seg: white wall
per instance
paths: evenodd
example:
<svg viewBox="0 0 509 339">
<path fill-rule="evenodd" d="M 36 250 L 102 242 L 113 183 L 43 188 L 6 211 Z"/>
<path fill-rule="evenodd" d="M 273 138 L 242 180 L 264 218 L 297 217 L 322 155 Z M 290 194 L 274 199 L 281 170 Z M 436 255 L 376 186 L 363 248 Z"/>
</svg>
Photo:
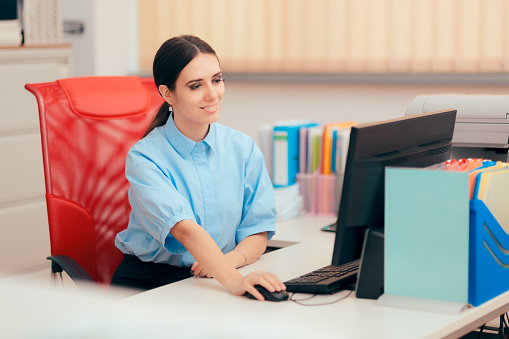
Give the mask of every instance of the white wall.
<svg viewBox="0 0 509 339">
<path fill-rule="evenodd" d="M 490 84 L 475 84 L 475 81 L 469 81 L 465 84 L 459 83 L 442 83 L 445 81 L 437 78 L 436 83 L 397 83 L 379 82 L 374 84 L 337 82 L 332 83 L 294 82 L 259 82 L 229 81 L 226 75 L 226 90 L 219 122 L 241 131 L 254 138 L 258 142 L 258 131 L 264 124 L 271 123 L 277 120 L 296 119 L 312 119 L 319 122 L 329 122 L 351 120 L 361 123 L 387 119 L 404 116 L 408 105 L 415 96 L 422 94 L 449 93 L 492 93 L 509 94 L 509 86 L 494 82 Z"/>
<path fill-rule="evenodd" d="M 112 75 L 127 75 L 136 71 L 135 67 L 137 59 L 137 22 L 136 11 L 137 5 L 136 0 L 62 0 L 62 14 L 64 21 L 68 20 L 84 22 L 85 27 L 84 34 L 79 36 L 64 36 L 64 41 L 73 45 L 73 76 Z"/>
<path fill-rule="evenodd" d="M 72 44 L 73 50 L 73 63 L 72 76 L 82 76 L 93 75 L 96 65 L 94 56 L 96 52 L 94 31 L 95 27 L 93 23 L 93 1 L 71 0 L 61 0 L 62 12 L 63 21 L 72 21 L 81 22 L 84 26 L 84 32 L 80 35 L 64 35 L 64 43 Z"/>
</svg>

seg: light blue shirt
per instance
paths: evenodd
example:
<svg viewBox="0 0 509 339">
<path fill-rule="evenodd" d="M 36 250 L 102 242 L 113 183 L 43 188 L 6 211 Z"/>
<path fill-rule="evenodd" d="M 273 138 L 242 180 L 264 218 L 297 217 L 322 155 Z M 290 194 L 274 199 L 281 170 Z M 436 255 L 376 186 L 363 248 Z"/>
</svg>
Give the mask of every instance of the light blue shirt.
<svg viewBox="0 0 509 339">
<path fill-rule="evenodd" d="M 190 267 L 195 260 L 187 250 L 170 233 L 170 229 L 178 222 L 185 219 L 193 220 L 206 230 L 224 253 L 233 250 L 238 243 L 248 236 L 266 231 L 269 239 L 275 234 L 276 211 L 273 188 L 265 166 L 263 155 L 252 138 L 232 129 L 217 123 L 211 124 L 209 132 L 204 140 L 197 143 L 184 136 L 176 127 L 171 116 L 164 126 L 158 127 L 131 148 L 126 159 L 126 176 L 130 184 L 129 199 L 132 208 L 128 228 L 117 234 L 115 244 L 124 253 L 137 256 L 142 260 L 184 267 Z"/>
</svg>

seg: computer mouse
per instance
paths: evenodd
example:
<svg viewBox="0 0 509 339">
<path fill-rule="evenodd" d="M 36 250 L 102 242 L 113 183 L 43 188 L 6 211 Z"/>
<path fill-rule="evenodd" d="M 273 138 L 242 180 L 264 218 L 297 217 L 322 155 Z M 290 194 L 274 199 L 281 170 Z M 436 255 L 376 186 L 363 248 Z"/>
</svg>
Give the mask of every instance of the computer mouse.
<svg viewBox="0 0 509 339">
<path fill-rule="evenodd" d="M 284 301 L 288 300 L 289 297 L 288 292 L 283 290 L 278 292 L 277 291 L 273 292 L 268 291 L 266 288 L 260 285 L 255 285 L 254 287 L 260 292 L 267 302 L 268 301 L 272 301 L 276 302 L 280 301 Z M 248 292 L 247 291 L 244 295 L 251 299 L 256 299 L 253 295 Z"/>
</svg>

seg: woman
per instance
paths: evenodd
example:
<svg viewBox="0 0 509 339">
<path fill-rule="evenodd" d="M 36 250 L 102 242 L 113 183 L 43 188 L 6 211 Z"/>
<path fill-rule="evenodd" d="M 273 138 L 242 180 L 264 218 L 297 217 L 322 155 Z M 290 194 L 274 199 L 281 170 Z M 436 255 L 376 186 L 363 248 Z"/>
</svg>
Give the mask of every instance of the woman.
<svg viewBox="0 0 509 339">
<path fill-rule="evenodd" d="M 262 153 L 251 138 L 217 123 L 224 92 L 222 73 L 216 53 L 207 43 L 196 37 L 187 35 L 170 39 L 163 44 L 156 54 L 153 65 L 154 81 L 165 101 L 142 139 L 131 148 L 126 158 L 126 176 L 130 183 L 129 198 L 132 209 L 128 228 L 116 236 L 115 244 L 124 254 L 124 258 L 113 276 L 112 284 L 145 289 L 149 289 L 190 277 L 213 277 L 236 296 L 248 292 L 260 300 L 264 298 L 253 286 L 261 285 L 271 292 L 285 290 L 284 284 L 273 274 L 260 271 L 243 276 L 235 269 L 254 262 L 265 250 L 268 241 L 275 232 L 276 211 L 272 186 L 265 167 Z"/>
</svg>

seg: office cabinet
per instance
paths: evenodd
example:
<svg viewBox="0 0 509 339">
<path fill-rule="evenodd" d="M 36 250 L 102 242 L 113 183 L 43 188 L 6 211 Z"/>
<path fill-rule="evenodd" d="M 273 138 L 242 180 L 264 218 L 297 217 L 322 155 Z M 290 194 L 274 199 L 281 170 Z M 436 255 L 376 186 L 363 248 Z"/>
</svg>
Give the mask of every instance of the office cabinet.
<svg viewBox="0 0 509 339">
<path fill-rule="evenodd" d="M 34 96 L 23 88 L 26 83 L 47 82 L 70 76 L 71 62 L 71 47 L 66 45 L 58 46 L 25 47 L 13 48 L 0 48 L 0 195 L 0 275 L 24 271 L 36 270 L 46 263 L 45 257 L 50 254 L 49 235 L 44 194 L 45 192 L 37 102 Z"/>
</svg>

